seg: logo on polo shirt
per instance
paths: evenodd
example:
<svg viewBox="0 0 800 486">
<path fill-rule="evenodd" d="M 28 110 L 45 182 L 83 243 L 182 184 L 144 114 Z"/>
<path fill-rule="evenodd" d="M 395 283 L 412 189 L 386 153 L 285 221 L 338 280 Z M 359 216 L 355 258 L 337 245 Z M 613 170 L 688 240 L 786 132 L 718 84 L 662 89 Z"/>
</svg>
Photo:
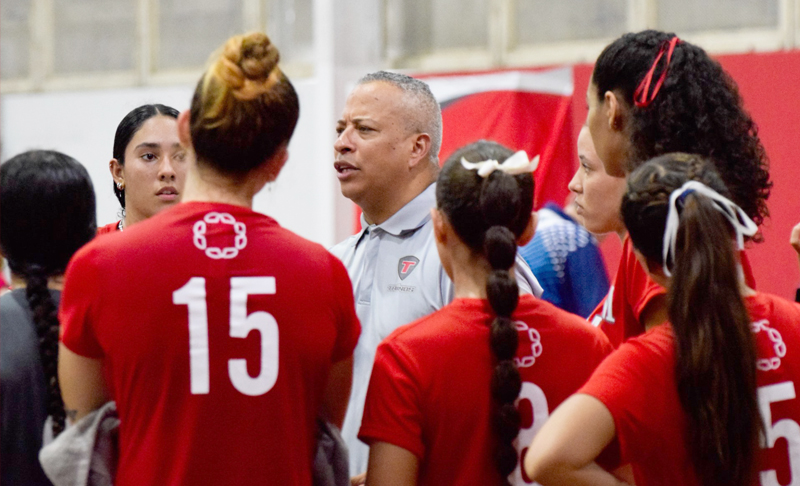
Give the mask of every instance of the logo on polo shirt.
<svg viewBox="0 0 800 486">
<path fill-rule="evenodd" d="M 400 258 L 398 265 L 398 274 L 401 280 L 403 280 L 415 269 L 419 262 L 419 259 L 414 256 L 407 256 Z"/>
</svg>

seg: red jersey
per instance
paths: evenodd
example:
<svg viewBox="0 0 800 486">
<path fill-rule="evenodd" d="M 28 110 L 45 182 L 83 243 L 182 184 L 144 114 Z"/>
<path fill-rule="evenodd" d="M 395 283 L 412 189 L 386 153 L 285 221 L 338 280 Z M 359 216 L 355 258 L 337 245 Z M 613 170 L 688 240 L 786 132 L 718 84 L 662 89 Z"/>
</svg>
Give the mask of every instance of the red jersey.
<svg viewBox="0 0 800 486">
<path fill-rule="evenodd" d="M 97 235 L 112 233 L 118 231 L 121 221 L 119 221 L 98 227 L 97 231 Z"/>
<path fill-rule="evenodd" d="M 589 322 L 598 327 L 608 336 L 609 340 L 614 347 L 618 347 L 629 338 L 645 333 L 641 318 L 642 314 L 647 305 L 656 297 L 666 293 L 665 289 L 650 279 L 647 272 L 636 259 L 630 238 L 626 236 L 623 242 L 622 254 L 616 275 L 607 295 L 588 318 Z M 749 261 L 745 253 L 740 251 L 742 267 L 747 285 L 755 290 L 755 281 Z"/>
<path fill-rule="evenodd" d="M 614 419 L 622 463 L 632 463 L 636 485 L 700 485 L 692 464 L 687 446 L 691 431 L 687 430 L 687 419 L 679 400 L 675 375 L 674 335 L 671 326 L 666 324 L 655 327 L 645 334 L 626 342 L 600 366 L 580 392 L 596 397 L 608 408 Z M 800 402 L 796 397 L 796 383 L 800 383 L 800 305 L 766 294 L 759 294 L 746 299 L 757 347 L 757 382 L 761 416 L 766 424 L 766 443 L 756 454 L 756 463 L 762 485 L 794 483 L 800 479 Z"/>
<path fill-rule="evenodd" d="M 359 437 L 363 442 L 382 441 L 407 449 L 420 459 L 419 485 L 465 484 L 498 485 L 501 481 L 493 460 L 496 441 L 491 424 L 493 403 L 489 387 L 496 360 L 490 348 L 490 325 L 494 315 L 487 300 L 457 299 L 440 310 L 411 324 L 399 328 L 378 346 Z M 516 321 L 519 339 L 516 361 L 524 382 L 517 404 L 522 416 L 522 424 L 518 439 L 518 450 L 522 458 L 532 439 L 552 410 L 582 385 L 612 348 L 603 334 L 590 326 L 583 319 L 529 295 L 523 295 L 513 316 Z M 518 465 L 511 478 L 514 484 L 530 484 Z"/>
<path fill-rule="evenodd" d="M 240 206 L 198 202 L 180 204 L 126 230 L 93 240 L 76 254 L 67 270 L 60 311 L 63 344 L 79 355 L 102 360 L 105 371 L 110 369 L 110 394 L 116 398 L 120 420 L 120 455 L 116 485 L 254 484 L 311 485 L 312 456 L 316 445 L 316 421 L 331 364 L 350 356 L 360 334 L 349 278 L 342 264 L 322 247 L 281 228 L 273 219 Z"/>
</svg>

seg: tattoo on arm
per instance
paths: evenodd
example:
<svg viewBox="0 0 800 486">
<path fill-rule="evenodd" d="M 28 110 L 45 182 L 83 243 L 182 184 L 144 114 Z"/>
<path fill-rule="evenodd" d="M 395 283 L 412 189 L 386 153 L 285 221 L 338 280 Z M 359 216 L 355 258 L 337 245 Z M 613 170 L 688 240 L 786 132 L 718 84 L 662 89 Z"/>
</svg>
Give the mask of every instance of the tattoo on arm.
<svg viewBox="0 0 800 486">
<path fill-rule="evenodd" d="M 66 409 L 68 410 L 65 410 L 66 417 L 69 421 L 69 422 L 74 424 L 75 423 L 77 418 L 78 412 L 77 410 L 72 410 Z"/>
</svg>

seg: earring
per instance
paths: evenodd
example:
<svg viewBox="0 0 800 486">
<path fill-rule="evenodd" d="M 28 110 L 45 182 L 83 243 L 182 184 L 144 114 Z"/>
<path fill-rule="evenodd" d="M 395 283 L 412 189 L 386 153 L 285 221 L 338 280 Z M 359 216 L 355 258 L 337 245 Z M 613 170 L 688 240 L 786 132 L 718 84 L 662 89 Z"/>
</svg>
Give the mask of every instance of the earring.
<svg viewBox="0 0 800 486">
<path fill-rule="evenodd" d="M 118 190 L 123 190 L 124 188 L 124 183 L 120 182 L 118 182 L 117 181 L 116 186 Z"/>
</svg>

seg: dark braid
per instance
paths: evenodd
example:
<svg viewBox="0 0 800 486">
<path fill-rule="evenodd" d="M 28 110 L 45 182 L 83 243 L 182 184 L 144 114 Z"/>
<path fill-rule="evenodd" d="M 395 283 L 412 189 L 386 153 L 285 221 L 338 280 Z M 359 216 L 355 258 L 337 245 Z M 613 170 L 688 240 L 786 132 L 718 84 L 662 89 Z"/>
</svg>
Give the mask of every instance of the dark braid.
<svg viewBox="0 0 800 486">
<path fill-rule="evenodd" d="M 56 304 L 48 289 L 48 278 L 63 274 L 72 255 L 83 245 L 92 239 L 96 232 L 94 191 L 87 170 L 72 158 L 59 152 L 35 150 L 23 153 L 11 158 L 0 166 L 0 246 L 13 274 L 25 280 L 27 301 L 33 315 L 33 323 L 36 330 L 47 395 L 46 411 L 53 418 L 53 432 L 56 436 L 64 429 L 65 415 L 57 374 L 59 327 Z"/>
<path fill-rule="evenodd" d="M 437 206 L 446 216 L 460 239 L 478 254 L 484 255 L 492 270 L 487 281 L 487 298 L 496 316 L 491 323 L 490 346 L 497 360 L 491 383 L 491 394 L 495 404 L 492 420 L 498 443 L 495 453 L 496 466 L 504 481 L 515 469 L 519 457 L 513 443 L 519 433 L 520 415 L 514 404 L 521 389 L 521 376 L 514 362 L 518 341 L 518 334 L 511 317 L 518 304 L 519 294 L 517 283 L 512 274 L 517 248 L 516 241 L 522 234 L 530 221 L 533 204 L 533 177 L 529 174 L 510 176 L 497 170 L 484 179 L 476 171 L 464 169 L 460 162 L 462 157 L 472 162 L 494 159 L 502 162 L 514 153 L 495 142 L 480 141 L 458 150 L 447 160 L 439 177 L 437 188 Z"/>
<path fill-rule="evenodd" d="M 521 388 L 521 376 L 513 360 L 517 350 L 518 336 L 511 315 L 517 306 L 519 294 L 516 282 L 508 269 L 513 266 L 516 253 L 516 244 L 514 234 L 505 226 L 493 226 L 486 232 L 485 253 L 493 268 L 487 283 L 487 295 L 489 303 L 497 315 L 492 322 L 490 343 L 497 360 L 491 384 L 492 396 L 496 405 L 493 425 L 499 440 L 499 446 L 495 453 L 495 460 L 499 472 L 505 477 L 513 472 L 517 463 L 517 452 L 512 443 L 518 434 L 520 425 L 520 415 L 514 403 L 518 396 Z"/>
<path fill-rule="evenodd" d="M 26 294 L 29 305 L 33 313 L 33 320 L 38 338 L 41 361 L 45 377 L 47 396 L 47 412 L 53 419 L 52 428 L 54 437 L 59 435 L 64 429 L 65 423 L 65 412 L 58 379 L 57 366 L 58 361 L 59 323 L 57 316 L 57 307 L 47 287 L 47 278 L 42 268 L 37 265 L 31 265 L 23 277 L 26 281 Z"/>
</svg>

